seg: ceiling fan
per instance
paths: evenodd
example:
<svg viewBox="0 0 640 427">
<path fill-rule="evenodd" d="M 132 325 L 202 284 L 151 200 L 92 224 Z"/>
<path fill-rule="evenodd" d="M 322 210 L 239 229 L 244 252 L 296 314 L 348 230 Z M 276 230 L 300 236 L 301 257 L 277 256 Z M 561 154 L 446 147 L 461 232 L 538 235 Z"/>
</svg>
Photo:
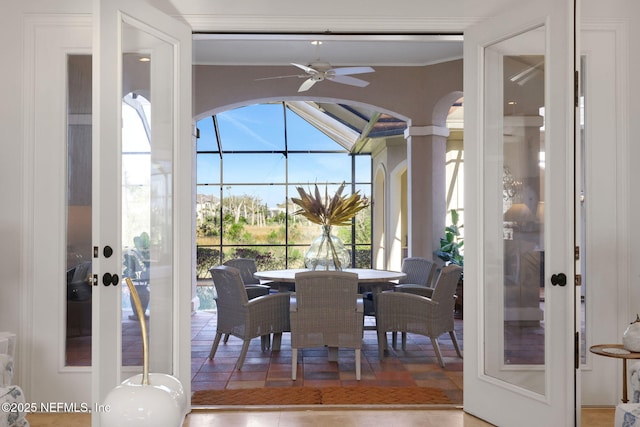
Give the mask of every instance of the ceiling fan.
<svg viewBox="0 0 640 427">
<path fill-rule="evenodd" d="M 317 61 L 307 65 L 303 65 L 295 63 L 290 64 L 297 67 L 305 72 L 305 74 L 298 74 L 263 78 L 255 80 L 263 80 L 295 77 L 306 78 L 297 91 L 302 92 L 309 90 L 315 83 L 327 80 L 343 84 L 360 87 L 366 87 L 370 82 L 353 77 L 350 75 L 369 73 L 376 71 L 371 67 L 366 66 L 354 67 L 341 67 L 335 68 L 330 64 L 326 62 Z"/>
</svg>

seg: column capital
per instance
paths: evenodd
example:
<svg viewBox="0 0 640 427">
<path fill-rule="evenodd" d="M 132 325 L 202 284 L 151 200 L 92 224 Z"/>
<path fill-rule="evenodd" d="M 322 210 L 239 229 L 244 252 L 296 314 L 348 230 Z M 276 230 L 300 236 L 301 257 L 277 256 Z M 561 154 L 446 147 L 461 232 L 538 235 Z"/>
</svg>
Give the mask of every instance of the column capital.
<svg viewBox="0 0 640 427">
<path fill-rule="evenodd" d="M 404 134 L 405 139 L 407 139 L 411 136 L 431 136 L 431 135 L 443 137 L 448 137 L 450 133 L 449 128 L 445 127 L 431 125 L 429 126 L 412 126 L 405 129 Z"/>
</svg>

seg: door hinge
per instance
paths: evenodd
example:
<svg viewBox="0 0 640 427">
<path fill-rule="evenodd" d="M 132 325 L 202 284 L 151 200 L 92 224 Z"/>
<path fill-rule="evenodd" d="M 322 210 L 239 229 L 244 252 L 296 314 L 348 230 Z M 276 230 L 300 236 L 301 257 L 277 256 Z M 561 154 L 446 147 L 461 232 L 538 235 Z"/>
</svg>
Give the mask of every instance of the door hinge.
<svg viewBox="0 0 640 427">
<path fill-rule="evenodd" d="M 580 248 L 579 246 L 575 246 L 574 251 L 574 258 L 576 261 L 580 259 Z"/>
<path fill-rule="evenodd" d="M 575 285 L 576 287 L 580 287 L 582 284 L 582 279 L 581 274 L 576 274 L 575 277 Z"/>
</svg>

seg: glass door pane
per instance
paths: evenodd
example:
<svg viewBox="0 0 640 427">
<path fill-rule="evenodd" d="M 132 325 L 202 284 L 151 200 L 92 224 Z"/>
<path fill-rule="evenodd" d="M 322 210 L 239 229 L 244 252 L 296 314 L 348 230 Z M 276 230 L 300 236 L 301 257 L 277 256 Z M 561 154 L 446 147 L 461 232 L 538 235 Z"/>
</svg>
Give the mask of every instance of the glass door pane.
<svg viewBox="0 0 640 427">
<path fill-rule="evenodd" d="M 154 372 L 172 372 L 172 348 L 173 255 L 173 118 L 173 46 L 152 34 L 125 21 L 122 25 L 123 44 L 122 59 L 123 72 L 121 174 L 122 226 L 122 276 L 131 278 L 139 295 L 148 324 L 150 367 Z M 140 366 L 142 362 L 142 350 L 139 320 L 127 286 L 122 284 L 122 366 Z"/>
<path fill-rule="evenodd" d="M 67 96 L 67 198 L 67 243 L 66 272 L 66 339 L 65 366 L 91 366 L 92 319 L 92 287 L 89 281 L 92 270 L 91 228 L 92 202 L 92 186 L 91 91 L 92 55 L 68 55 L 67 62 L 68 91 Z"/>
<path fill-rule="evenodd" d="M 487 47 L 485 53 L 485 74 L 488 78 L 485 85 L 486 105 L 485 128 L 488 154 L 484 157 L 485 171 L 485 278 L 485 305 L 486 351 L 492 355 L 486 358 L 485 372 L 489 375 L 541 394 L 545 389 L 544 268 L 544 179 L 545 139 L 544 118 L 545 96 L 545 31 L 543 26 L 504 40 Z"/>
</svg>

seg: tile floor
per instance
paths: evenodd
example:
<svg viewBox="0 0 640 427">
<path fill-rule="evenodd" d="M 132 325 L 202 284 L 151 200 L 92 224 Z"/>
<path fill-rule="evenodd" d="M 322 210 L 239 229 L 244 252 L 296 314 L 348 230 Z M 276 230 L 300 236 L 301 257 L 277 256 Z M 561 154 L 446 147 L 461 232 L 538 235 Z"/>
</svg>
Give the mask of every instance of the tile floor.
<svg viewBox="0 0 640 427">
<path fill-rule="evenodd" d="M 197 312 L 192 319 L 192 390 L 251 388 L 258 387 L 349 386 L 358 384 L 376 386 L 428 386 L 442 388 L 453 403 L 462 404 L 462 360 L 457 355 L 447 333 L 439 340 L 446 366 L 442 368 L 438 365 L 434 351 L 428 338 L 409 334 L 406 349 L 391 349 L 385 360 L 379 361 L 376 331 L 365 331 L 361 365 L 362 377 L 359 383 L 355 378 L 354 351 L 340 349 L 338 362 L 328 362 L 326 349 L 305 349 L 299 353 L 297 381 L 291 381 L 291 351 L 289 334 L 284 334 L 280 351 L 261 351 L 259 339 L 252 340 L 245 363 L 241 371 L 233 369 L 243 341 L 233 337 L 225 344 L 221 343 L 213 360 L 208 360 L 208 354 L 215 335 L 216 313 Z M 456 320 L 456 334 L 461 344 L 463 339 L 462 320 Z M 366 324 L 373 325 L 373 319 L 366 318 Z"/>
<path fill-rule="evenodd" d="M 338 363 L 327 362 L 326 349 L 309 349 L 299 352 L 299 367 L 298 380 L 294 382 L 290 379 L 291 354 L 289 334 L 284 333 L 281 350 L 262 352 L 258 338 L 252 341 L 243 369 L 237 372 L 234 368 L 242 341 L 232 336 L 226 344 L 221 344 L 214 359 L 209 361 L 208 356 L 215 333 L 217 316 L 214 312 L 198 311 L 192 317 L 192 390 L 267 387 L 330 386 L 358 384 L 355 378 L 354 353 L 349 350 L 340 350 Z M 406 350 L 392 348 L 384 360 L 379 360 L 377 352 L 377 337 L 375 331 L 369 330 L 364 333 L 364 344 L 362 352 L 362 379 L 359 384 L 384 386 L 429 386 L 442 388 L 455 404 L 462 404 L 462 359 L 458 358 L 448 334 L 443 334 L 439 340 L 446 365 L 444 369 L 439 366 L 429 339 L 418 335 L 409 334 Z M 536 363 L 543 354 L 543 325 L 506 329 L 507 358 L 512 363 Z M 128 313 L 123 313 L 123 364 L 127 366 L 139 366 L 142 362 L 142 355 L 138 322 L 128 319 Z M 68 361 L 87 366 L 90 362 L 90 340 L 87 336 L 68 339 Z M 461 319 L 455 319 L 455 331 L 464 352 L 464 337 Z M 374 326 L 374 319 L 366 316 L 365 325 Z"/>
</svg>

